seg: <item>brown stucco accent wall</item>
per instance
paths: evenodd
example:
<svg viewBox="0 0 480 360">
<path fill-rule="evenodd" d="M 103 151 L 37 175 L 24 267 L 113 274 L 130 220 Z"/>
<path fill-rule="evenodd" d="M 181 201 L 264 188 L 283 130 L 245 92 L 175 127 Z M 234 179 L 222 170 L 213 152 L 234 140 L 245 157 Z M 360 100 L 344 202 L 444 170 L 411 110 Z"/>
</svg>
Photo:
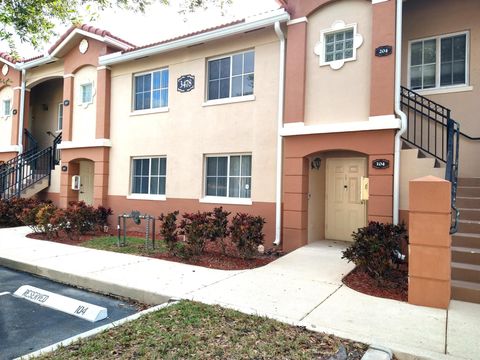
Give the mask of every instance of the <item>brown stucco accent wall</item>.
<svg viewBox="0 0 480 360">
<path fill-rule="evenodd" d="M 283 249 L 289 251 L 306 244 L 308 240 L 308 185 L 309 155 L 323 151 L 340 150 L 347 150 L 362 153 L 368 155 L 368 175 L 370 179 L 370 197 L 368 203 L 368 221 L 392 222 L 393 192 L 393 168 L 394 130 L 382 130 L 380 131 L 372 131 L 322 134 L 286 137 L 284 142 L 283 217 Z M 390 161 L 390 168 L 383 170 L 374 170 L 371 164 L 373 159 L 386 159 Z"/>
<path fill-rule="evenodd" d="M 165 201 L 145 200 L 132 200 L 122 196 L 108 196 L 106 205 L 113 209 L 114 214 L 110 219 L 111 223 L 116 224 L 118 215 L 125 213 L 130 213 L 133 209 L 157 217 L 162 213 L 171 212 L 177 210 L 182 214 L 186 212 L 207 211 L 211 211 L 216 207 L 222 207 L 233 214 L 230 215 L 233 216 L 237 213 L 246 213 L 257 216 L 261 216 L 266 219 L 266 223 L 264 227 L 265 241 L 266 247 L 271 247 L 273 243 L 275 234 L 275 203 L 263 202 L 255 202 L 251 205 L 237 205 L 217 204 L 201 203 L 196 199 L 179 199 L 169 198 Z M 137 230 L 144 231 L 144 225 Z"/>
</svg>

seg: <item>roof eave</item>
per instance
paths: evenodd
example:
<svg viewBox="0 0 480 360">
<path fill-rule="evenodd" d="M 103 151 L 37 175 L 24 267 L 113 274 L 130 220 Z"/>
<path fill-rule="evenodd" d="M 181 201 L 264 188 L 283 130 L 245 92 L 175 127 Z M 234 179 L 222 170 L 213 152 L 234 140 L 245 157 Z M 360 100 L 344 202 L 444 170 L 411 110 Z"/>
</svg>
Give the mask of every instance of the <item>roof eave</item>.
<svg viewBox="0 0 480 360">
<path fill-rule="evenodd" d="M 126 53 L 118 52 L 99 57 L 99 64 L 103 66 L 113 65 L 143 57 L 154 55 L 206 42 L 211 41 L 264 27 L 273 25 L 277 22 L 286 22 L 290 20 L 290 15 L 284 11 L 278 11 L 275 15 L 262 18 L 255 18 L 252 20 L 199 34 L 146 48 L 131 51 Z"/>
</svg>

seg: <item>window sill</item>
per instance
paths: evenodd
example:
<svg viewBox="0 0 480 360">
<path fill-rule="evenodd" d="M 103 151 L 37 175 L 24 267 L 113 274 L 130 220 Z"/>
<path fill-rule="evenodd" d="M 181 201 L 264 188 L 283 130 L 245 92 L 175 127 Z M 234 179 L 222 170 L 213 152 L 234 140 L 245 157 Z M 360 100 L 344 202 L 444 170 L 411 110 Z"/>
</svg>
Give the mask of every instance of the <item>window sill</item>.
<svg viewBox="0 0 480 360">
<path fill-rule="evenodd" d="M 235 103 L 238 103 L 252 101 L 256 100 L 255 95 L 246 95 L 248 96 L 234 97 L 215 100 L 211 100 L 207 101 L 202 104 L 203 107 L 219 105 Z"/>
<path fill-rule="evenodd" d="M 240 198 L 220 197 L 210 196 L 206 196 L 198 200 L 201 203 L 222 204 L 243 205 L 252 205 L 252 201 L 251 198 Z"/>
<path fill-rule="evenodd" d="M 150 200 L 161 201 L 165 201 L 167 200 L 166 195 L 161 195 L 141 194 L 130 194 L 132 195 L 128 195 L 127 198 L 129 200 Z"/>
<path fill-rule="evenodd" d="M 446 94 L 451 93 L 464 92 L 473 91 L 473 86 L 462 85 L 460 86 L 455 86 L 436 88 L 420 90 L 415 90 L 418 94 L 423 95 L 427 95 Z"/>
<path fill-rule="evenodd" d="M 136 116 L 152 114 L 169 112 L 169 107 L 161 107 L 163 108 L 159 108 L 143 110 L 132 111 L 130 114 L 130 116 Z"/>
</svg>

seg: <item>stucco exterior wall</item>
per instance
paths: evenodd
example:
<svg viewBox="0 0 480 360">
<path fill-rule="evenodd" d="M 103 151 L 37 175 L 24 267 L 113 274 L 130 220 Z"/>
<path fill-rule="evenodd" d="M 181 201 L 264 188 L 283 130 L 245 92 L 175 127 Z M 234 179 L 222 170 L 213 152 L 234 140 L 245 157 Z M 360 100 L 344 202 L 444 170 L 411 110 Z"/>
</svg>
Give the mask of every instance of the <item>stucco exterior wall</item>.
<svg viewBox="0 0 480 360">
<path fill-rule="evenodd" d="M 11 106 L 13 107 L 14 100 L 13 97 L 13 88 L 10 86 L 4 86 L 0 91 L 0 148 L 7 147 L 11 145 L 12 131 L 12 113 L 8 116 L 4 116 L 3 110 L 3 100 L 11 100 Z"/>
<path fill-rule="evenodd" d="M 95 67 L 91 66 L 84 66 L 75 73 L 73 95 L 73 104 L 69 105 L 73 107 L 72 134 L 72 141 L 77 143 L 93 141 L 95 139 L 96 123 L 96 110 L 97 96 L 104 96 L 104 94 L 97 94 L 96 88 L 97 82 L 97 71 Z M 82 85 L 87 84 L 92 83 L 92 92 L 93 96 L 92 103 L 86 104 L 82 104 Z"/>
<path fill-rule="evenodd" d="M 28 69 L 26 73 L 26 84 L 27 88 L 31 88 L 36 85 L 46 80 L 59 77 L 63 77 L 64 73 L 64 66 L 63 61 L 61 59 L 53 63 L 40 66 L 32 69 Z"/>
<path fill-rule="evenodd" d="M 403 35 L 402 84 L 408 87 L 408 68 L 409 62 L 408 53 L 409 47 L 408 42 L 412 40 L 458 32 L 469 31 L 470 40 L 469 73 L 469 89 L 465 87 L 462 91 L 445 93 L 419 92 L 430 99 L 452 110 L 452 117 L 460 123 L 462 131 L 474 137 L 480 136 L 480 123 L 477 118 L 480 111 L 480 61 L 480 24 L 478 20 L 480 16 L 480 2 L 476 0 L 469 0 L 455 1 L 455 5 L 449 0 L 418 0 L 404 2 Z M 480 167 L 477 160 L 480 143 L 476 143 L 462 139 L 460 151 L 461 160 L 460 169 L 460 176 L 480 176 Z"/>
<path fill-rule="evenodd" d="M 325 123 L 344 122 L 368 120 L 370 112 L 370 77 L 372 46 L 371 40 L 372 36 L 372 12 L 371 3 L 361 0 L 344 0 L 331 3 L 321 8 L 308 17 L 307 32 L 306 86 L 305 113 L 305 124 L 309 125 Z M 320 40 L 320 32 L 330 28 L 336 20 L 341 20 L 348 24 L 356 23 L 358 33 L 362 35 L 364 40 L 362 45 L 357 50 L 357 60 L 345 63 L 341 69 L 335 71 L 328 66 L 319 66 L 319 56 L 314 53 L 315 46 Z"/>
<path fill-rule="evenodd" d="M 200 45 L 175 52 L 121 64 L 112 68 L 111 138 L 113 145 L 110 155 L 109 195 L 127 196 L 130 189 L 130 172 L 131 156 L 167 155 L 166 198 L 189 199 L 199 199 L 203 197 L 204 154 L 252 153 L 252 201 L 271 202 L 275 201 L 275 158 L 278 93 L 278 65 L 279 43 L 272 29 L 265 29 L 209 44 Z M 205 83 L 207 59 L 249 49 L 255 49 L 255 101 L 209 106 L 204 106 L 206 96 Z M 135 73 L 169 67 L 169 112 L 140 115 L 132 115 L 132 81 Z M 193 74 L 196 80 L 195 89 L 188 93 L 179 93 L 176 89 L 177 78 L 186 74 Z"/>
</svg>

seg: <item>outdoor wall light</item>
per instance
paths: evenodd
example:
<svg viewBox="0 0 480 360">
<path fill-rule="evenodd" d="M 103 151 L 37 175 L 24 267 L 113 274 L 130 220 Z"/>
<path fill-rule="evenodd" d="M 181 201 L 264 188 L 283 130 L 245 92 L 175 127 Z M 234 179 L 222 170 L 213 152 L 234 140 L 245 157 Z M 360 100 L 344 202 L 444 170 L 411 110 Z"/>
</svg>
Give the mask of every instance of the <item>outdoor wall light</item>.
<svg viewBox="0 0 480 360">
<path fill-rule="evenodd" d="M 312 160 L 311 165 L 311 169 L 314 170 L 319 170 L 321 165 L 321 159 L 318 157 L 316 157 L 316 158 Z"/>
</svg>

